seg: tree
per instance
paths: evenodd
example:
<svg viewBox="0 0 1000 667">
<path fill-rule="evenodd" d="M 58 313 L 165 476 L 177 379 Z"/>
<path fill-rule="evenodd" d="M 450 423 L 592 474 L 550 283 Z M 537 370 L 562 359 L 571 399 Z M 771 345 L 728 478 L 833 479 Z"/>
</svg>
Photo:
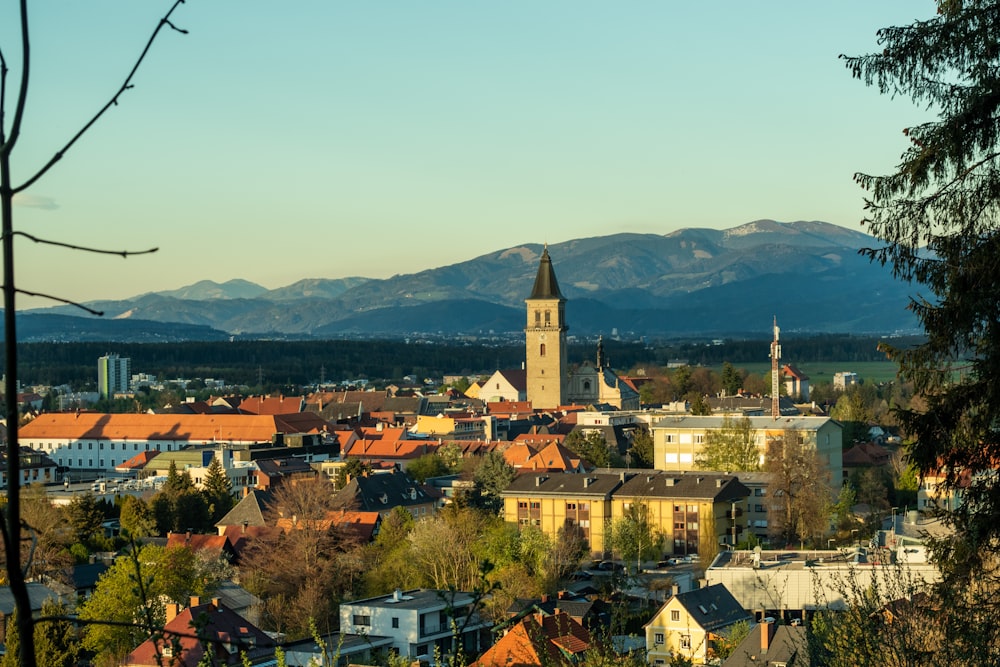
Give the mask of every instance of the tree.
<svg viewBox="0 0 1000 667">
<path fill-rule="evenodd" d="M 98 506 L 96 497 L 90 492 L 73 497 L 67 509 L 67 516 L 69 524 L 73 530 L 76 541 L 88 545 L 93 545 L 97 536 L 103 536 L 103 529 L 102 525 L 105 520 L 105 515 Z"/>
<path fill-rule="evenodd" d="M 896 416 L 908 438 L 910 460 L 922 475 L 942 471 L 948 488 L 958 489 L 970 474 L 971 482 L 962 489 L 965 502 L 943 514 L 955 533 L 934 542 L 935 558 L 944 570 L 945 581 L 958 588 L 975 582 L 1000 550 L 1000 476 L 980 473 L 994 470 L 1000 457 L 1000 300 L 1000 275 L 994 268 L 1000 245 L 998 206 L 1000 187 L 1000 98 L 996 93 L 1000 5 L 994 0 L 939 0 L 937 16 L 904 26 L 880 29 L 876 53 L 844 58 L 851 75 L 885 94 L 905 96 L 934 113 L 936 118 L 903 130 L 910 142 L 894 172 L 887 175 L 857 174 L 855 178 L 866 191 L 866 225 L 882 245 L 863 251 L 873 261 L 890 266 L 895 276 L 918 282 L 927 294 L 911 300 L 910 306 L 924 330 L 927 339 L 912 347 L 880 346 L 900 366 L 900 379 L 911 382 L 924 405 L 896 410 Z"/>
<path fill-rule="evenodd" d="M 15 284 L 14 249 L 15 236 L 23 236 L 38 243 L 91 252 L 108 252 L 37 237 L 14 229 L 13 202 L 15 195 L 24 192 L 47 173 L 108 110 L 117 104 L 124 93 L 132 88 L 135 75 L 161 30 L 168 28 L 183 32 L 170 21 L 171 15 L 184 0 L 177 0 L 159 23 L 121 86 L 106 104 L 45 163 L 40 168 L 28 172 L 27 178 L 19 183 L 15 183 L 12 168 L 12 155 L 20 137 L 25 116 L 31 69 L 32 53 L 26 0 L 18 3 L 17 35 L 20 43 L 19 82 L 13 96 L 13 113 L 7 126 L 7 89 L 8 61 L 0 48 L 0 110 L 0 233 L 3 257 L 4 351 L 4 396 L 13 397 L 18 393 L 18 350 L 16 297 L 20 292 L 75 305 L 93 314 L 101 313 L 61 298 L 22 290 Z M 7 570 L 7 578 L 18 614 L 18 630 L 23 638 L 17 652 L 20 664 L 29 665 L 35 661 L 33 622 L 20 551 L 22 542 L 20 489 L 21 485 L 20 445 L 18 434 L 19 418 L 16 400 L 8 400 L 5 405 L 7 474 L 9 498 L 0 525 Z M 126 257 L 134 253 L 121 251 L 114 253 Z"/>
<path fill-rule="evenodd" d="M 648 468 L 654 468 L 654 445 L 653 438 L 649 430 L 645 428 L 641 428 L 635 432 L 629 452 L 632 458 L 631 462 L 635 467 Z"/>
<path fill-rule="evenodd" d="M 162 626 L 165 620 L 165 602 L 186 604 L 192 595 L 202 595 L 211 591 L 218 582 L 207 579 L 197 568 L 197 561 L 189 548 L 181 547 L 168 549 L 146 544 L 136 554 L 118 558 L 109 570 L 102 575 L 91 598 L 85 602 L 79 614 L 81 620 L 87 623 L 83 643 L 84 648 L 96 652 L 109 659 L 122 657 L 149 636 L 150 626 Z M 101 621 L 111 621 L 117 625 L 105 624 Z"/>
<path fill-rule="evenodd" d="M 578 429 L 569 433 L 564 441 L 563 445 L 596 467 L 607 467 L 611 460 L 611 453 L 603 434 L 599 431 L 593 430 L 587 432 Z"/>
<path fill-rule="evenodd" d="M 634 502 L 624 510 L 622 517 L 611 522 L 606 541 L 608 547 L 618 554 L 627 565 L 635 563 L 638 571 L 640 560 L 656 560 L 662 555 L 664 537 L 651 518 L 648 504 L 643 502 Z"/>
<path fill-rule="evenodd" d="M 743 385 L 743 375 L 735 369 L 733 365 L 727 361 L 723 363 L 721 375 L 721 381 L 722 387 L 726 395 L 733 396 L 738 394 Z"/>
<path fill-rule="evenodd" d="M 785 544 L 806 540 L 823 534 L 827 526 L 831 496 L 828 473 L 815 449 L 804 443 L 800 434 L 794 431 L 785 430 L 781 436 L 772 439 L 768 444 L 765 471 L 769 474 L 768 493 L 768 529 L 770 534 L 781 538 Z"/>
<path fill-rule="evenodd" d="M 203 492 L 209 505 L 212 523 L 216 522 L 232 509 L 234 502 L 232 494 L 232 483 L 221 463 L 217 457 L 213 457 L 207 469 L 203 483 Z"/>
<path fill-rule="evenodd" d="M 725 415 L 720 429 L 707 431 L 702 449 L 695 457 L 695 465 L 702 470 L 754 472 L 760 470 L 760 454 L 757 442 L 757 433 L 748 417 L 737 420 Z"/>
<path fill-rule="evenodd" d="M 430 453 L 423 455 L 410 463 L 407 467 L 407 473 L 418 483 L 423 484 L 428 478 L 446 475 L 450 473 L 448 466 L 442 458 L 436 454 Z"/>
<path fill-rule="evenodd" d="M 494 450 L 487 453 L 473 475 L 474 482 L 479 494 L 481 506 L 488 511 L 498 514 L 503 508 L 503 501 L 501 494 L 510 484 L 516 476 L 516 471 L 506 460 L 501 452 Z"/>
</svg>

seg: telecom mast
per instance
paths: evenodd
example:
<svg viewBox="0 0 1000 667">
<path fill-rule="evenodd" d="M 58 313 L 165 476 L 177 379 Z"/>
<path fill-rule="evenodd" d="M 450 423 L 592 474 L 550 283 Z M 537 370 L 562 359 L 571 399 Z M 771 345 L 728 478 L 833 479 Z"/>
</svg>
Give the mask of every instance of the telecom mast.
<svg viewBox="0 0 1000 667">
<path fill-rule="evenodd" d="M 773 340 L 771 344 L 770 356 L 772 364 L 771 372 L 772 378 L 772 418 L 777 421 L 780 417 L 779 392 L 779 362 L 781 355 L 781 348 L 779 342 L 779 328 L 776 321 L 776 316 L 774 316 L 773 333 Z"/>
</svg>

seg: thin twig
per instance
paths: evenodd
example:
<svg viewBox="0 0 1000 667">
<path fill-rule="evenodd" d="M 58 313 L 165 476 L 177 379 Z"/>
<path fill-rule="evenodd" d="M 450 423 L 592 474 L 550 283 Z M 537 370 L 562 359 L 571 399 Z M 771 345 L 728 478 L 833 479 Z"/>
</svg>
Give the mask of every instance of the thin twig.
<svg viewBox="0 0 1000 667">
<path fill-rule="evenodd" d="M 99 317 L 104 315 L 104 311 L 99 311 L 88 307 L 78 302 L 51 295 L 50 294 L 34 292 L 18 288 L 15 288 L 15 292 L 28 296 L 43 298 L 79 308 L 89 313 Z"/>
<path fill-rule="evenodd" d="M 11 236 L 21 236 L 30 240 L 36 243 L 61 247 L 76 250 L 99 254 L 104 254 L 117 255 L 125 258 L 135 255 L 141 255 L 154 253 L 158 251 L 158 247 L 142 250 L 111 250 L 95 248 L 40 238 L 26 232 L 20 231 L 13 231 Z"/>
<path fill-rule="evenodd" d="M 30 47 L 27 12 L 27 0 L 20 0 L 20 30 L 22 46 L 22 61 L 20 83 L 16 106 L 9 136 L 0 146 L 0 154 L 9 155 L 18 138 L 26 104 L 30 64 Z"/>
<path fill-rule="evenodd" d="M 152 46 L 162 28 L 166 26 L 173 30 L 183 34 L 188 34 L 187 30 L 179 28 L 169 20 L 171 15 L 184 0 L 177 0 L 157 25 L 142 51 L 119 89 L 103 107 L 44 165 L 37 172 L 21 185 L 12 189 L 13 193 L 18 193 L 28 188 L 49 171 L 82 136 L 113 106 L 118 105 L 118 100 L 125 92 L 133 87 L 132 81 L 136 73 Z M 23 107 L 23 92 L 22 97 L 19 101 L 19 113 Z M 17 116 L 15 121 L 19 127 L 20 120 Z M 22 88 L 27 85 L 25 77 Z"/>
</svg>

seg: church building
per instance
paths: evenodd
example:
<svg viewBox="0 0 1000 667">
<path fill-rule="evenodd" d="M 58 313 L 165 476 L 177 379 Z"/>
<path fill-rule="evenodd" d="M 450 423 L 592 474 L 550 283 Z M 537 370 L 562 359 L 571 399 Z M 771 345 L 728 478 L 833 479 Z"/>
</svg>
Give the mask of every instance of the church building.
<svg viewBox="0 0 1000 667">
<path fill-rule="evenodd" d="M 535 409 L 549 409 L 568 404 L 587 405 L 606 404 L 622 410 L 639 410 L 639 396 L 636 390 L 616 375 L 605 357 L 602 339 L 598 344 L 596 367 L 587 362 L 571 374 L 568 370 L 565 309 L 566 298 L 561 294 L 546 244 L 542 254 L 533 289 L 527 300 L 525 379 L 527 398 Z"/>
</svg>

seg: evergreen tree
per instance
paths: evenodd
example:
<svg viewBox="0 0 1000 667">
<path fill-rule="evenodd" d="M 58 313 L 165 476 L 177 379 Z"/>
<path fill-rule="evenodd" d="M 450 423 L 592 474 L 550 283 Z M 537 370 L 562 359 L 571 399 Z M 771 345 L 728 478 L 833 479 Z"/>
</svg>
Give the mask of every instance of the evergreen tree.
<svg viewBox="0 0 1000 667">
<path fill-rule="evenodd" d="M 89 546 L 94 545 L 96 539 L 104 534 L 102 525 L 105 520 L 105 515 L 101 510 L 94 495 L 90 492 L 74 496 L 67 509 L 68 521 L 74 532 L 77 541 Z"/>
<path fill-rule="evenodd" d="M 153 535 L 156 529 L 156 521 L 151 509 L 141 497 L 127 495 L 123 498 L 120 518 L 121 526 L 132 538 L 139 539 Z"/>
<path fill-rule="evenodd" d="M 203 484 L 203 491 L 211 511 L 211 518 L 213 522 L 217 521 L 232 509 L 234 502 L 232 494 L 232 483 L 218 458 L 214 456 L 207 469 Z"/>
<path fill-rule="evenodd" d="M 936 559 L 953 591 L 977 591 L 1000 551 L 1000 476 L 991 473 L 1000 457 L 1000 286 L 996 260 L 1000 252 L 1000 71 L 1000 2 L 983 0 L 938 0 L 936 17 L 878 30 L 878 49 L 872 54 L 844 58 L 851 75 L 885 94 L 908 97 L 937 117 L 903 130 L 910 142 L 893 174 L 883 175 L 856 174 L 856 179 L 867 192 L 865 224 L 881 246 L 863 251 L 874 261 L 889 265 L 896 276 L 919 283 L 924 293 L 909 304 L 926 333 L 926 340 L 911 347 L 881 346 L 900 366 L 900 378 L 911 382 L 922 403 L 896 412 L 908 439 L 910 460 L 922 474 L 944 472 L 948 488 L 962 491 L 964 501 L 943 514 L 955 533 L 935 542 Z M 1000 621 L 982 630 L 978 641 L 1000 647 Z"/>
<path fill-rule="evenodd" d="M 516 476 L 516 470 L 508 464 L 502 453 L 494 450 L 487 453 L 474 473 L 474 482 L 480 496 L 482 507 L 497 514 L 503 510 L 503 500 L 500 494 L 506 489 Z"/>
</svg>

